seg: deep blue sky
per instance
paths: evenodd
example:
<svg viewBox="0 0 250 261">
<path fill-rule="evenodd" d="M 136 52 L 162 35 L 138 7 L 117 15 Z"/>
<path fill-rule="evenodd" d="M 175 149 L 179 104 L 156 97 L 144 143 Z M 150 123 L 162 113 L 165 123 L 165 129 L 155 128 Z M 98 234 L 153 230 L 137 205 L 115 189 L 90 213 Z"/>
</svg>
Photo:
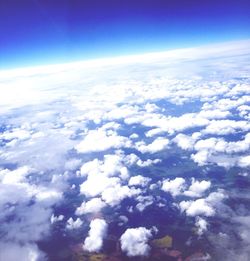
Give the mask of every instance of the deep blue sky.
<svg viewBox="0 0 250 261">
<path fill-rule="evenodd" d="M 177 48 L 195 46 L 209 43 L 250 38 L 250 0 L 244 0 L 110 0 L 0 0 L 0 68 L 18 67 L 39 64 L 46 64 L 113 56 L 165 50 Z"/>
</svg>

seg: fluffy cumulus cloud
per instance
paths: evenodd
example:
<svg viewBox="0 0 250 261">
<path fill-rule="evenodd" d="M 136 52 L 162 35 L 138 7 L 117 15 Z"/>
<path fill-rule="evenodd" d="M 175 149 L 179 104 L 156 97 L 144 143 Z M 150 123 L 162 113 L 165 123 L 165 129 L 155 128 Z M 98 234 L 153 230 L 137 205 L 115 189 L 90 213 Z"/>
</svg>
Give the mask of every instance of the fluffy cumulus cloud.
<svg viewBox="0 0 250 261">
<path fill-rule="evenodd" d="M 97 218 L 93 220 L 92 220 L 90 224 L 90 229 L 87 237 L 84 242 L 83 249 L 88 251 L 91 252 L 99 252 L 101 249 L 103 245 L 103 241 L 107 233 L 107 230 L 108 226 L 105 220 Z"/>
<path fill-rule="evenodd" d="M 213 192 L 208 195 L 208 197 L 194 200 L 182 201 L 179 203 L 179 207 L 181 211 L 186 213 L 187 216 L 194 216 L 192 217 L 199 216 L 207 216 L 207 217 L 215 215 L 217 206 L 219 205 L 222 200 L 226 197 L 222 191 L 217 191 L 219 192 Z"/>
<path fill-rule="evenodd" d="M 179 206 L 182 212 L 184 212 L 185 211 L 188 216 L 196 216 L 200 215 L 209 216 L 213 216 L 215 213 L 215 211 L 213 207 L 204 199 L 198 199 L 194 201 L 184 201 L 180 202 Z"/>
<path fill-rule="evenodd" d="M 238 163 L 239 166 L 242 167 L 249 167 L 250 165 L 250 155 L 246 155 L 248 156 L 243 156 L 239 158 Z"/>
<path fill-rule="evenodd" d="M 150 178 L 142 176 L 143 175 L 136 175 L 138 176 L 134 176 L 129 179 L 128 185 L 131 186 L 140 186 L 144 187 L 148 185 L 148 184 L 151 180 Z"/>
<path fill-rule="evenodd" d="M 140 159 L 138 156 L 133 153 L 129 154 L 124 157 L 124 163 L 129 166 L 136 164 L 137 166 L 142 167 L 149 167 L 153 165 L 161 162 L 161 159 L 149 159 L 151 158 L 144 160 Z"/>
<path fill-rule="evenodd" d="M 85 163 L 81 166 L 80 171 L 80 175 L 84 177 L 87 176 L 87 178 L 80 186 L 80 190 L 82 194 L 93 197 L 98 195 L 102 193 L 106 189 L 120 183 L 121 182 L 120 178 L 123 179 L 127 179 L 129 175 L 128 169 L 123 162 L 124 161 L 123 156 L 115 155 L 105 155 L 103 161 L 96 159 Z"/>
<path fill-rule="evenodd" d="M 86 202 L 84 202 L 76 209 L 75 214 L 78 215 L 82 215 L 88 213 L 96 213 L 102 210 L 106 205 L 104 201 L 103 201 L 99 198 L 94 198 Z"/>
<path fill-rule="evenodd" d="M 191 184 L 188 188 L 188 181 L 187 181 L 183 178 L 178 177 L 172 180 L 169 179 L 163 180 L 161 189 L 166 192 L 170 193 L 173 196 L 184 195 L 190 197 L 202 197 L 205 192 L 210 188 L 212 182 L 204 180 L 200 181 L 193 178 L 191 180 Z"/>
<path fill-rule="evenodd" d="M 249 151 L 250 147 L 250 137 L 249 133 L 245 134 L 242 138 L 236 141 L 226 141 L 225 138 L 217 137 L 213 137 L 202 139 L 202 133 L 194 133 L 190 136 L 183 134 L 179 134 L 172 140 L 177 143 L 177 145 L 183 149 L 193 151 L 191 157 L 197 164 L 202 166 L 204 165 L 213 163 L 227 168 L 235 166 L 246 167 L 249 165 L 244 163 L 245 156 L 247 162 L 247 155 L 243 155 Z"/>
<path fill-rule="evenodd" d="M 206 134 L 210 134 L 223 135 L 232 134 L 238 131 L 248 131 L 250 128 L 250 124 L 248 121 L 244 121 L 226 120 L 212 120 L 208 125 L 203 131 Z"/>
<path fill-rule="evenodd" d="M 113 187 L 118 184 L 120 183 L 120 179 L 116 177 L 109 177 L 102 175 L 97 174 L 93 174 L 88 176 L 87 180 L 80 185 L 80 192 L 85 195 L 90 197 L 94 197 L 99 195 L 104 191 L 111 187 Z"/>
<path fill-rule="evenodd" d="M 80 185 L 80 193 L 88 197 L 93 197 L 100 196 L 102 199 L 93 199 L 88 202 L 82 204 L 76 211 L 77 214 L 91 212 L 99 210 L 107 204 L 111 206 L 114 206 L 118 204 L 124 199 L 128 197 L 132 197 L 142 192 L 139 188 L 130 187 L 126 185 L 129 174 L 129 170 L 125 165 L 129 166 L 135 164 L 140 159 L 135 155 L 126 156 L 119 154 L 105 155 L 103 161 L 97 159 L 87 162 L 83 164 L 80 170 L 80 176 L 86 177 L 85 181 Z M 140 182 L 143 179 L 144 184 L 140 184 L 143 186 L 151 180 L 141 176 Z"/>
<path fill-rule="evenodd" d="M 14 170 L 4 169 L 5 170 L 0 170 L 0 179 L 2 184 L 10 184 L 14 185 L 15 184 L 19 184 L 25 182 L 25 179 L 27 175 L 31 172 L 31 169 L 27 166 L 22 166 L 24 167 L 20 167 Z"/>
<path fill-rule="evenodd" d="M 120 203 L 123 199 L 137 195 L 141 193 L 141 191 L 140 189 L 130 188 L 127 186 L 116 185 L 105 189 L 102 193 L 102 199 L 108 204 L 112 206 L 114 206 Z"/>
<path fill-rule="evenodd" d="M 129 257 L 136 256 L 145 256 L 149 255 L 150 247 L 148 243 L 149 239 L 153 236 L 151 230 L 147 229 L 144 227 L 139 227 L 137 228 L 130 228 L 125 231 L 120 238 L 121 246 L 122 251 L 126 253 Z"/>
<path fill-rule="evenodd" d="M 74 221 L 72 217 L 67 220 L 66 228 L 70 230 L 77 229 L 82 226 L 83 222 L 80 218 L 78 218 Z"/>
<path fill-rule="evenodd" d="M 143 162 L 140 158 L 136 163 L 139 167 L 149 167 L 153 165 L 161 162 L 161 159 L 155 159 L 151 160 L 153 159 L 148 159 L 144 161 Z"/>
<path fill-rule="evenodd" d="M 161 187 L 163 191 L 168 192 L 173 196 L 177 196 L 183 193 L 183 192 L 185 188 L 185 180 L 186 179 L 177 177 L 173 180 L 169 180 L 169 179 L 163 181 L 162 186 L 163 187 Z"/>
<path fill-rule="evenodd" d="M 50 219 L 52 225 L 53 224 L 60 221 L 64 220 L 64 215 L 55 216 L 53 213 Z"/>
<path fill-rule="evenodd" d="M 179 147 L 185 150 L 192 150 L 194 146 L 194 145 L 197 140 L 201 135 L 199 132 L 195 132 L 197 133 L 194 133 L 190 136 L 186 135 L 181 133 L 176 136 L 173 140 Z"/>
<path fill-rule="evenodd" d="M 188 190 L 184 192 L 184 195 L 191 197 L 199 197 L 203 196 L 204 192 L 210 188 L 212 182 L 203 180 L 201 181 L 197 181 L 194 179 L 192 179 L 192 183 L 188 189 Z"/>
<path fill-rule="evenodd" d="M 154 129 L 148 132 L 147 131 L 147 136 L 150 137 L 162 133 L 174 134 L 176 132 L 187 130 L 191 128 L 198 127 L 202 127 L 206 126 L 209 122 L 209 120 L 197 114 L 193 113 L 188 113 L 184 114 L 179 117 L 175 117 L 169 116 L 167 117 L 160 114 L 155 113 L 150 115 L 147 119 L 143 119 L 141 123 L 143 126 L 150 127 L 154 127 Z"/>
<path fill-rule="evenodd" d="M 138 203 L 136 205 L 136 209 L 140 211 L 140 212 L 144 211 L 145 208 L 151 205 L 155 202 L 153 196 L 144 196 L 140 195 L 136 197 L 136 201 L 138 201 Z"/>
<path fill-rule="evenodd" d="M 195 226 L 196 224 L 197 230 L 197 234 L 201 236 L 201 235 L 207 231 L 208 225 L 207 221 L 205 219 L 198 216 L 196 219 Z"/>
<path fill-rule="evenodd" d="M 136 147 L 140 152 L 145 153 L 155 153 L 163 150 L 167 148 L 168 148 L 169 140 L 167 138 L 159 137 L 158 137 L 151 143 L 147 145 L 143 142 L 138 142 L 136 143 Z"/>
<path fill-rule="evenodd" d="M 86 153 L 104 151 L 113 148 L 117 149 L 119 148 L 126 147 L 130 147 L 131 143 L 129 139 L 125 137 L 117 135 L 116 131 L 111 130 L 107 131 L 102 129 L 99 129 L 90 131 L 89 132 L 81 142 L 75 146 L 75 149 L 80 153 Z"/>
</svg>

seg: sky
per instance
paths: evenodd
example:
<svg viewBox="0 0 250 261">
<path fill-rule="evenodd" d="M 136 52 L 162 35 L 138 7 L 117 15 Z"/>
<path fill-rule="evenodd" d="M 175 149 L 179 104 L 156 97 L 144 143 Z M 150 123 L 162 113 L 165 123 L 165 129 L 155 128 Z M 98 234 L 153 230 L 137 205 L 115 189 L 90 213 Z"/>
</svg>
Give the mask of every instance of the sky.
<svg viewBox="0 0 250 261">
<path fill-rule="evenodd" d="M 47 0 L 1 0 L 0 5 L 0 69 L 4 69 L 27 66 L 58 63 L 99 58 L 142 53 L 197 46 L 217 42 L 246 39 L 250 38 L 250 31 L 249 0 L 202 0 L 177 0 L 171 1 L 165 0 Z"/>
</svg>

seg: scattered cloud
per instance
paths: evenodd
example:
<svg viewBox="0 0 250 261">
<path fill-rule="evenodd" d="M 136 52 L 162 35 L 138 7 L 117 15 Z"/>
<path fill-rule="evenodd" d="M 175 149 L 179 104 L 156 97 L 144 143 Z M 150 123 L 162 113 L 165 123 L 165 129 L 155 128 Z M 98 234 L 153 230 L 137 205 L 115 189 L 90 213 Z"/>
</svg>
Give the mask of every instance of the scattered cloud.
<svg viewBox="0 0 250 261">
<path fill-rule="evenodd" d="M 151 205 L 155 202 L 153 197 L 151 196 L 144 196 L 140 195 L 135 199 L 139 202 L 136 205 L 136 210 L 137 208 L 140 212 L 144 211 L 145 208 Z"/>
<path fill-rule="evenodd" d="M 89 132 L 80 143 L 75 146 L 75 150 L 76 149 L 78 153 L 89 153 L 94 152 L 105 151 L 112 148 L 118 149 L 124 147 L 131 147 L 131 141 L 127 138 L 123 136 L 119 136 L 116 132 L 111 130 L 107 131 L 106 131 L 102 129 L 96 129 L 98 130 L 93 130 L 89 131 Z"/>
<path fill-rule="evenodd" d="M 161 137 L 158 137 L 151 143 L 147 145 L 143 142 L 137 142 L 136 144 L 136 148 L 142 153 L 152 153 L 150 154 L 156 153 L 163 150 L 167 149 L 169 144 L 169 140 L 165 138 Z"/>
<path fill-rule="evenodd" d="M 134 176 L 129 179 L 128 185 L 131 186 L 139 186 L 144 187 L 148 185 L 148 183 L 152 180 L 149 178 L 145 177 L 141 175 L 136 175 L 138 176 Z"/>
<path fill-rule="evenodd" d="M 82 226 L 83 222 L 80 218 L 78 218 L 74 221 L 72 217 L 67 220 L 66 228 L 70 230 L 77 229 Z"/>
<path fill-rule="evenodd" d="M 112 206 L 118 205 L 123 199 L 137 195 L 141 193 L 141 191 L 140 189 L 130 188 L 127 186 L 122 186 L 118 184 L 117 185 L 110 187 L 106 189 L 102 192 L 102 199 L 108 204 Z"/>
<path fill-rule="evenodd" d="M 197 229 L 197 233 L 200 237 L 206 230 L 207 232 L 208 225 L 207 221 L 204 219 L 198 216 L 196 219 L 195 225 L 196 225 Z"/>
<path fill-rule="evenodd" d="M 120 239 L 121 243 L 121 247 L 122 251 L 126 253 L 128 257 L 129 256 L 131 257 L 134 256 L 145 256 L 149 255 L 150 247 L 148 243 L 149 239 L 153 236 L 151 230 L 147 229 L 144 227 L 139 227 L 137 228 L 130 228 L 125 231 L 122 235 Z"/>
<path fill-rule="evenodd" d="M 0 72 L 1 105 L 0 144 L 0 219 L 1 223 L 0 260 L 42 260 L 47 259 L 35 243 L 41 241 L 49 235 L 52 223 L 59 222 L 65 225 L 67 229 L 77 229 L 83 225 L 84 214 L 94 213 L 95 217 L 107 206 L 116 210 L 115 214 L 122 229 L 128 221 L 127 212 L 122 214 L 122 209 L 129 210 L 129 221 L 133 222 L 130 215 L 142 212 L 150 205 L 165 206 L 169 203 L 179 207 L 182 213 L 192 217 L 199 237 L 213 226 L 206 217 L 216 216 L 228 221 L 218 226 L 218 233 L 211 230 L 206 235 L 210 242 L 216 242 L 215 253 L 219 254 L 219 259 L 246 260 L 249 255 L 249 212 L 239 194 L 238 179 L 246 186 L 250 159 L 249 111 L 250 91 L 246 63 L 248 57 L 236 55 L 249 53 L 249 40 L 243 44 L 228 44 L 214 48 L 197 48 L 175 54 L 164 54 L 164 62 L 160 59 L 162 54 L 142 56 L 141 69 L 133 71 L 133 77 L 119 77 L 132 68 L 130 64 L 139 57 L 108 64 L 112 67 L 94 63 L 87 64 L 82 63 Z M 140 256 L 148 255 L 150 250 L 149 241 L 152 236 L 152 231 L 143 227 L 127 229 L 121 237 L 121 249 L 129 256 Z M 209 172 L 213 170 L 214 165 L 230 168 L 237 166 L 244 175 L 238 176 L 235 184 L 230 184 L 236 192 L 229 191 L 230 202 L 237 202 L 236 210 L 223 200 L 226 196 L 225 192 L 214 189 L 220 186 L 227 189 L 223 179 L 213 177 L 213 184 L 210 180 Z M 102 218 L 91 221 L 89 234 L 84 243 L 84 250 L 100 252 L 107 232 L 107 223 Z M 177 172 L 184 166 L 197 168 L 197 172 L 184 178 L 174 174 L 162 180 L 165 163 L 171 160 L 173 155 L 177 157 L 173 166 Z M 69 197 L 68 191 L 78 197 L 72 197 L 76 215 L 81 217 L 65 219 L 59 210 L 65 198 Z M 121 208 L 117 207 L 125 198 L 132 198 L 130 205 Z M 171 194 L 171 202 L 167 202 L 163 192 L 158 191 L 159 189 Z M 145 60 L 150 68 L 151 74 L 145 74 Z M 230 53 L 230 59 L 213 60 L 212 57 L 226 57 Z M 67 88 L 78 83 L 86 88 Z M 212 68 L 211 74 L 201 70 L 205 68 Z M 212 58 L 195 60 L 195 57 Z M 152 61 L 158 65 L 151 68 Z M 249 196 L 244 191 L 244 200 Z M 96 74 L 97 66 L 100 73 Z M 84 200 L 79 203 L 79 197 Z M 190 158 L 194 163 L 188 162 Z"/>
<path fill-rule="evenodd" d="M 207 198 L 201 198 L 196 200 L 182 201 L 179 204 L 180 209 L 181 211 L 186 213 L 186 215 L 191 216 L 205 216 L 209 217 L 210 216 L 214 216 L 216 212 L 216 206 L 226 197 L 222 191 L 217 191 L 219 192 L 213 192 L 209 194 Z"/>
<path fill-rule="evenodd" d="M 205 191 L 206 191 L 211 187 L 211 183 L 212 182 L 203 180 L 201 181 L 197 181 L 194 179 L 192 179 L 192 183 L 188 189 L 188 190 L 184 192 L 184 195 L 191 197 L 202 197 Z"/>
<path fill-rule="evenodd" d="M 61 215 L 55 216 L 53 213 L 50 219 L 52 225 L 53 224 L 60 221 L 64 220 L 64 215 Z"/>
<path fill-rule="evenodd" d="M 99 198 L 94 198 L 86 202 L 84 202 L 76 209 L 75 214 L 77 215 L 81 215 L 89 213 L 96 213 L 102 210 L 106 205 L 104 201 L 103 201 Z"/>
<path fill-rule="evenodd" d="M 213 216 L 215 213 L 215 211 L 213 207 L 204 199 L 198 199 L 194 201 L 181 201 L 179 205 L 182 212 L 184 212 L 185 211 L 188 216 L 196 216 L 200 215 L 209 216 Z"/>
<path fill-rule="evenodd" d="M 88 251 L 91 252 L 99 252 L 101 249 L 103 245 L 103 240 L 105 237 L 107 233 L 107 230 L 108 226 L 105 220 L 97 218 L 93 220 L 92 220 L 90 224 L 90 229 L 87 237 L 84 242 L 83 249 Z"/>
<path fill-rule="evenodd" d="M 111 188 L 116 186 L 116 185 L 120 184 L 120 179 L 117 177 L 108 177 L 104 175 L 100 175 L 98 172 L 97 174 L 93 174 L 88 176 L 87 180 L 83 182 L 80 186 L 80 193 L 85 195 L 89 197 L 95 197 L 99 195 L 106 190 L 111 187 Z"/>
<path fill-rule="evenodd" d="M 162 182 L 162 186 L 161 189 L 166 192 L 168 192 L 173 196 L 177 196 L 183 193 L 183 192 L 185 188 L 185 179 L 177 177 L 173 180 L 171 180 L 167 179 Z"/>
</svg>

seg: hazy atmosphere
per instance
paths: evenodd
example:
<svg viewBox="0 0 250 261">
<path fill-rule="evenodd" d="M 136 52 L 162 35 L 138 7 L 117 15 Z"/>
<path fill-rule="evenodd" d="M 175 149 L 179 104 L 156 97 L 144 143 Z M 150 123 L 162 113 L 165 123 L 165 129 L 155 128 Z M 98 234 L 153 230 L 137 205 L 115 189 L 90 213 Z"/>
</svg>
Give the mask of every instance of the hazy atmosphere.
<svg viewBox="0 0 250 261">
<path fill-rule="evenodd" d="M 215 260 L 250 261 L 250 65 L 250 23 L 248 1 L 166 1 L 160 0 L 108 1 L 66 1 L 13 0 L 0 2 L 0 247 L 0 261 L 196 261 Z"/>
</svg>

